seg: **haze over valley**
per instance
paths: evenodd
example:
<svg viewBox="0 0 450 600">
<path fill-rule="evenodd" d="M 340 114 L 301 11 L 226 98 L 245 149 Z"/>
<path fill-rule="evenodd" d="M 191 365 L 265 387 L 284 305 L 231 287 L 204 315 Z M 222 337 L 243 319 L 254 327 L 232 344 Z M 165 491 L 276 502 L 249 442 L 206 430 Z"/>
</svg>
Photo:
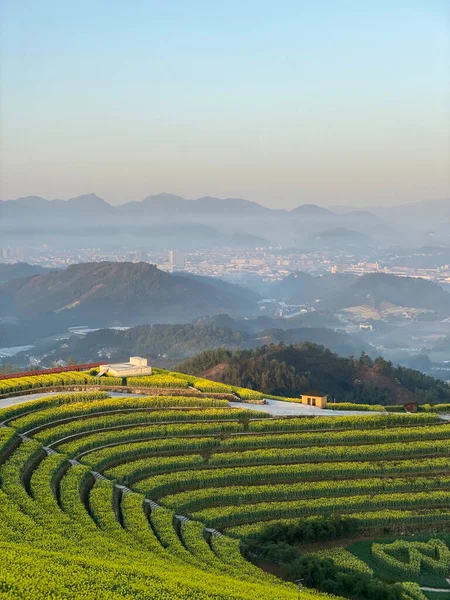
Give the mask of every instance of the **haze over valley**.
<svg viewBox="0 0 450 600">
<path fill-rule="evenodd" d="M 166 271 L 146 262 L 99 262 L 72 265 L 63 269 L 46 269 L 21 263 L 4 265 L 0 272 L 4 281 L 0 285 L 0 352 L 4 366 L 14 362 L 23 368 L 28 366 L 62 364 L 71 358 L 86 362 L 98 359 L 124 360 L 128 354 L 146 354 L 157 364 L 168 366 L 205 349 L 227 347 L 253 348 L 273 343 L 297 344 L 311 341 L 322 345 L 343 356 L 358 355 L 363 351 L 373 358 L 381 355 L 387 360 L 416 368 L 445 380 L 450 379 L 450 294 L 444 286 L 422 278 L 398 276 L 381 272 L 363 274 L 326 272 L 318 276 L 297 270 L 275 281 L 265 281 L 263 277 L 251 277 L 249 285 L 232 283 L 225 277 L 209 277 L 173 270 Z"/>
</svg>

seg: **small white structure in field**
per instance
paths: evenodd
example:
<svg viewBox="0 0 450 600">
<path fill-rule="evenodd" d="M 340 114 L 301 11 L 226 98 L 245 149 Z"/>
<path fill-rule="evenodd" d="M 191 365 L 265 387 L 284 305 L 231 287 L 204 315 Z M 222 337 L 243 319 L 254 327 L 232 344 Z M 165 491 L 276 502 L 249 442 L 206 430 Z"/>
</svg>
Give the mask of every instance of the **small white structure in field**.
<svg viewBox="0 0 450 600">
<path fill-rule="evenodd" d="M 129 362 L 105 365 L 101 366 L 98 376 L 107 375 L 115 377 L 124 377 L 147 376 L 152 374 L 152 368 L 149 366 L 146 358 L 138 357 L 130 357 Z"/>
</svg>

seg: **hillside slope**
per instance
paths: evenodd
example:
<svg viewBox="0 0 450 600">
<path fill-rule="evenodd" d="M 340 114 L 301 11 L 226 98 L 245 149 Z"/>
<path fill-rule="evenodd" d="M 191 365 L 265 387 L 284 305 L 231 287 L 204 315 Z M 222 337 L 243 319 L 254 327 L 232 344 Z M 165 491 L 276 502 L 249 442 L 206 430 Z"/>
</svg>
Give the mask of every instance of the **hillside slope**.
<svg viewBox="0 0 450 600">
<path fill-rule="evenodd" d="M 317 299 L 321 299 L 348 287 L 357 279 L 357 276 L 350 274 L 340 274 L 332 275 L 330 274 L 318 277 L 302 271 L 298 271 L 290 274 L 281 281 L 273 285 L 271 291 L 273 296 L 288 303 L 297 304 L 307 304 L 312 303 Z"/>
<path fill-rule="evenodd" d="M 378 306 L 382 303 L 390 303 L 397 306 L 425 309 L 441 312 L 445 314 L 450 313 L 450 294 L 434 283 L 420 278 L 402 277 L 381 273 L 371 273 L 358 278 L 350 285 L 342 288 L 334 294 L 329 295 L 322 300 L 321 307 L 334 310 L 367 304 Z"/>
<path fill-rule="evenodd" d="M 431 310 L 446 314 L 450 314 L 450 294 L 441 287 L 434 283 L 421 278 L 403 277 L 382 273 L 371 273 L 361 276 L 350 274 L 325 275 L 316 277 L 304 272 L 297 272 L 291 274 L 280 282 L 273 285 L 271 292 L 274 297 L 292 304 L 308 304 L 320 300 L 319 307 L 324 310 L 337 311 L 345 308 L 363 305 L 373 305 L 377 307 L 383 303 L 387 303 L 397 306 Z"/>
<path fill-rule="evenodd" d="M 18 278 L 29 277 L 35 275 L 47 273 L 49 269 L 42 267 L 38 265 L 33 265 L 23 262 L 11 264 L 0 264 L 0 284 Z"/>
<path fill-rule="evenodd" d="M 121 361 L 135 355 L 148 357 L 154 360 L 161 356 L 169 360 L 179 360 L 205 350 L 224 346 L 229 347 L 239 347 L 246 343 L 249 338 L 248 334 L 217 326 L 196 324 L 155 324 L 138 326 L 125 330 L 102 329 L 88 334 L 80 339 L 74 336 L 67 342 L 68 348 L 62 350 L 58 347 L 55 351 L 54 357 L 66 359 L 71 357 L 80 362 L 89 362 L 99 356 L 106 356 L 113 361 Z"/>
<path fill-rule="evenodd" d="M 4 314 L 10 314 L 23 318 L 36 318 L 42 315 L 58 315 L 67 322 L 78 324 L 111 324 L 123 322 L 129 323 L 152 322 L 157 318 L 187 318 L 226 311 L 237 312 L 251 309 L 258 296 L 233 285 L 223 285 L 220 289 L 203 280 L 189 278 L 164 272 L 147 263 L 118 263 L 102 262 L 72 265 L 60 272 L 53 272 L 24 279 L 16 279 L 0 286 L 0 308 Z"/>
</svg>

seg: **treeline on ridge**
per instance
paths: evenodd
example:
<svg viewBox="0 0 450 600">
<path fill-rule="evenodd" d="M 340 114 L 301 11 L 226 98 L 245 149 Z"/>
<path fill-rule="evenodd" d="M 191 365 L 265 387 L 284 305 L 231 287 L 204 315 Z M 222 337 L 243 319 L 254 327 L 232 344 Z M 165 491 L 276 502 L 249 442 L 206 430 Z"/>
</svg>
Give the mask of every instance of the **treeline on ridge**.
<svg viewBox="0 0 450 600">
<path fill-rule="evenodd" d="M 181 372 L 203 376 L 223 383 L 256 389 L 268 394 L 294 397 L 313 389 L 318 390 L 339 401 L 373 404 L 388 404 L 413 402 L 426 403 L 438 403 L 450 401 L 450 386 L 444 382 L 412 369 L 394 365 L 380 357 L 373 360 L 363 352 L 359 358 L 351 357 L 347 358 L 341 357 L 322 346 L 306 342 L 299 345 L 272 344 L 251 350 L 234 350 L 224 349 L 208 350 L 181 363 L 177 368 Z"/>
<path fill-rule="evenodd" d="M 270 343 L 300 343 L 307 341 L 322 344 L 341 355 L 347 356 L 358 353 L 365 349 L 365 345 L 351 339 L 348 334 L 323 327 L 299 327 L 287 330 L 278 329 L 274 327 L 265 328 L 259 323 L 251 323 L 246 330 L 244 326 L 247 322 L 237 321 L 226 315 L 217 315 L 213 317 L 201 319 L 193 323 L 141 325 L 124 330 L 102 329 L 91 332 L 84 336 L 73 335 L 62 344 L 56 341 L 51 348 L 45 347 L 46 357 L 43 366 L 50 366 L 53 360 L 73 360 L 83 363 L 97 359 L 118 362 L 127 360 L 129 356 L 145 356 L 156 366 L 170 367 L 178 362 L 205 350 L 224 347 L 231 348 L 251 348 Z M 23 355 L 15 356 L 15 360 L 27 364 L 27 351 Z M 264 324 L 273 324 L 271 319 L 267 319 Z M 2 329 L 0 325 L 0 339 L 2 339 Z M 13 335 L 11 341 L 13 346 Z"/>
</svg>

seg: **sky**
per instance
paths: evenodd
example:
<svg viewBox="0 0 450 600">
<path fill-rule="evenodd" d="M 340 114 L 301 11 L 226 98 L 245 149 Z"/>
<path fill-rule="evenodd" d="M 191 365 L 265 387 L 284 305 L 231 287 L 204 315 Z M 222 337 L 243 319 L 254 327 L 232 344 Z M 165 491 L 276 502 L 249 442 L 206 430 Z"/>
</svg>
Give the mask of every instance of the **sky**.
<svg viewBox="0 0 450 600">
<path fill-rule="evenodd" d="M 115 205 L 140 198 L 165 191 L 191 198 L 207 195 L 250 199 L 271 207 L 290 208 L 303 203 L 366 206 L 450 197 L 450 2 L 446 0 L 228 0 L 222 3 L 217 0 L 78 0 L 74 2 L 42 0 L 3 0 L 0 10 L 0 198 L 4 200 L 29 195 L 60 199 L 93 192 Z"/>
</svg>

